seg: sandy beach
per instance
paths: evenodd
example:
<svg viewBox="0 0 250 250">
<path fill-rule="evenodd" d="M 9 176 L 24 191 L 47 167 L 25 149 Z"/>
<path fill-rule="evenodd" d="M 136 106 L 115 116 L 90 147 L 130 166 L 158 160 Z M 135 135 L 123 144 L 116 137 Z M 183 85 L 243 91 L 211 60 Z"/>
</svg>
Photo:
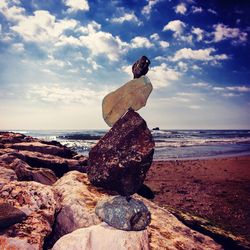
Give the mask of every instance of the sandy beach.
<svg viewBox="0 0 250 250">
<path fill-rule="evenodd" d="M 221 227 L 232 232 L 236 235 L 244 236 L 249 242 L 250 238 L 250 156 L 241 156 L 237 157 L 232 157 L 214 158 L 206 159 L 184 160 L 154 161 L 149 171 L 145 182 L 155 193 L 154 201 L 162 206 L 169 206 L 206 218 Z"/>
</svg>

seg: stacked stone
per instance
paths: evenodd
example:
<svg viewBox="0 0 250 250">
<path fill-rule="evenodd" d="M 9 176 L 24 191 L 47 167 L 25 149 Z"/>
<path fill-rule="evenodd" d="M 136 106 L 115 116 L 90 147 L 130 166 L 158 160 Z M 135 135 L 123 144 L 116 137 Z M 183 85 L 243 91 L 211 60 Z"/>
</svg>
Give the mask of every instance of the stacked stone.
<svg viewBox="0 0 250 250">
<path fill-rule="evenodd" d="M 142 117 L 135 111 L 145 106 L 148 98 L 153 88 L 149 79 L 146 75 L 150 62 L 148 58 L 144 56 L 135 62 L 132 68 L 134 79 L 125 84 L 121 87 L 105 96 L 102 106 L 103 110 L 103 117 L 105 121 L 111 128 L 109 132 L 93 147 L 89 154 L 88 178 L 93 185 L 118 192 L 120 195 L 104 201 L 100 201 L 96 207 L 96 213 L 103 221 L 116 228 L 129 231 L 135 231 L 144 230 L 150 222 L 150 213 L 146 206 L 142 202 L 130 197 L 140 189 L 153 160 L 154 148 L 155 144 L 151 133 Z"/>
</svg>

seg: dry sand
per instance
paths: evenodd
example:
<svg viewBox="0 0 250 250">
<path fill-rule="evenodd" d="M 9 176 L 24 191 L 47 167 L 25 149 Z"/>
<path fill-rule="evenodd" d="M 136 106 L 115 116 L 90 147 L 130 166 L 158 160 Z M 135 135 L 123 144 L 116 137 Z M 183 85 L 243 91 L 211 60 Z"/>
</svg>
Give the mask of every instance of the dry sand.
<svg viewBox="0 0 250 250">
<path fill-rule="evenodd" d="M 214 158 L 208 159 L 184 160 L 154 161 L 148 173 L 145 183 L 155 192 L 155 197 L 154 201 L 162 206 L 166 205 L 174 207 L 208 219 L 223 228 L 231 231 L 235 234 L 245 236 L 249 241 L 250 237 L 250 156 L 241 156 L 237 157 Z"/>
</svg>

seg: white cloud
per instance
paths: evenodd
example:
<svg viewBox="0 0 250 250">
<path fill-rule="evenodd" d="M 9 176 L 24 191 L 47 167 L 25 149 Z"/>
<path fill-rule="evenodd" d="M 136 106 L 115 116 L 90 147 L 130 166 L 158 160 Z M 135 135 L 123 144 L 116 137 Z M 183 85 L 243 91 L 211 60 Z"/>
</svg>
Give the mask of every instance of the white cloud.
<svg viewBox="0 0 250 250">
<path fill-rule="evenodd" d="M 228 89 L 226 90 L 241 92 L 250 92 L 250 87 L 244 86 L 229 86 L 225 88 Z"/>
<path fill-rule="evenodd" d="M 87 34 L 95 32 L 101 29 L 101 25 L 98 23 L 94 21 L 91 21 L 91 22 L 86 25 L 87 26 L 82 26 L 77 28 L 76 31 L 80 32 L 84 34 Z"/>
<path fill-rule="evenodd" d="M 97 91 L 99 90 L 93 90 L 86 87 L 78 88 L 72 88 L 60 86 L 59 84 L 54 84 L 50 85 L 36 85 L 32 87 L 31 88 L 27 93 L 27 97 L 30 99 L 52 103 L 56 103 L 57 102 L 69 104 L 70 103 L 85 103 L 91 101 L 95 101 L 100 99 L 104 96 L 106 95 L 107 91 L 105 90 Z"/>
<path fill-rule="evenodd" d="M 87 61 L 91 66 L 93 70 L 99 70 L 97 69 L 101 68 L 103 67 L 95 62 L 97 61 L 93 60 L 90 56 L 88 59 L 87 57 Z"/>
<path fill-rule="evenodd" d="M 178 50 L 173 57 L 169 58 L 173 61 L 177 61 L 183 59 L 199 60 L 204 61 L 210 61 L 215 60 L 213 61 L 222 60 L 228 59 L 228 57 L 226 54 L 212 55 L 213 52 L 215 52 L 215 49 L 213 48 L 202 49 L 194 50 L 190 48 L 184 48 L 179 50 Z"/>
<path fill-rule="evenodd" d="M 181 92 L 176 95 L 180 96 L 184 96 L 189 98 L 193 98 L 198 95 L 199 95 L 199 94 L 191 92 Z"/>
<path fill-rule="evenodd" d="M 170 21 L 167 25 L 164 26 L 163 31 L 165 31 L 170 30 L 174 32 L 173 36 L 179 40 L 192 44 L 192 40 L 193 38 L 192 34 L 183 35 L 186 24 L 183 22 L 179 20 L 172 20 L 174 21 Z"/>
<path fill-rule="evenodd" d="M 4 0 L 0 1 L 0 9 L 7 8 L 8 4 L 7 0 Z"/>
<path fill-rule="evenodd" d="M 203 12 L 203 11 L 202 7 L 192 6 L 191 10 L 193 14 L 194 13 L 199 13 Z"/>
<path fill-rule="evenodd" d="M 52 25 L 48 25 L 44 28 L 45 30 L 41 33 L 37 37 L 31 29 L 31 34 L 27 34 L 27 30 L 25 34 L 24 33 L 26 40 L 36 39 L 36 42 L 46 42 L 53 41 L 56 47 L 68 45 L 73 46 L 86 47 L 90 52 L 93 56 L 97 56 L 101 54 L 105 55 L 109 60 L 113 61 L 117 61 L 122 53 L 128 50 L 128 44 L 124 42 L 117 36 L 114 37 L 111 33 L 101 31 L 101 25 L 95 22 L 91 22 L 85 26 L 79 27 L 75 20 L 64 20 L 57 22 L 53 20 Z M 67 36 L 63 33 L 65 28 L 69 28 L 73 29 L 73 31 L 82 33 L 81 37 L 76 37 L 71 35 Z M 92 63 L 94 71 L 97 66 Z M 65 27 L 60 25 L 66 23 Z M 56 26 L 58 23 L 59 27 Z"/>
<path fill-rule="evenodd" d="M 164 49 L 169 47 L 170 46 L 169 42 L 162 40 L 160 40 L 160 38 L 158 34 L 157 33 L 153 33 L 155 34 L 150 35 L 150 39 L 151 39 L 157 43 L 155 44 L 159 44 L 161 48 L 162 48 Z"/>
<path fill-rule="evenodd" d="M 156 33 L 155 33 L 151 35 L 150 38 L 151 39 L 156 41 L 160 39 L 159 35 Z"/>
<path fill-rule="evenodd" d="M 165 49 L 165 48 L 169 47 L 169 43 L 165 41 L 159 41 L 160 46 Z"/>
<path fill-rule="evenodd" d="M 11 27 L 11 29 L 19 34 L 25 41 L 40 42 L 54 42 L 58 41 L 59 37 L 63 34 L 65 30 L 70 29 L 74 29 L 78 23 L 74 19 L 66 20 L 62 20 L 56 21 L 56 18 L 47 11 L 39 10 L 40 11 L 35 11 L 33 16 L 24 16 L 16 25 Z"/>
<path fill-rule="evenodd" d="M 218 91 L 224 91 L 226 89 L 222 87 L 213 87 L 213 90 Z"/>
<path fill-rule="evenodd" d="M 195 65 L 194 64 L 191 68 L 194 70 L 201 70 L 201 68 L 199 66 Z"/>
<path fill-rule="evenodd" d="M 147 38 L 139 36 L 135 37 L 131 40 L 131 47 L 134 48 L 143 48 L 141 47 L 149 48 L 153 46 L 153 45 Z"/>
<path fill-rule="evenodd" d="M 186 36 L 184 35 L 180 36 L 179 39 L 186 42 L 190 44 L 192 44 L 192 42 L 193 36 L 191 34 L 187 35 Z"/>
<path fill-rule="evenodd" d="M 167 98 L 163 98 L 167 101 L 172 104 L 174 103 L 175 105 L 177 104 L 184 105 L 184 107 L 194 109 L 198 109 L 201 107 L 195 103 L 200 103 L 200 102 L 205 100 L 200 94 L 200 93 L 181 92 L 180 92 L 173 96 Z"/>
<path fill-rule="evenodd" d="M 56 47 L 61 46 L 69 45 L 74 46 L 81 46 L 81 43 L 79 39 L 75 37 L 71 36 L 69 36 L 61 35 L 58 40 L 55 44 Z"/>
<path fill-rule="evenodd" d="M 70 65 L 70 63 L 67 63 L 64 61 L 54 58 L 54 57 L 55 56 L 49 55 L 47 60 L 45 61 L 45 65 L 56 66 L 62 68 L 66 66 L 66 65 Z"/>
<path fill-rule="evenodd" d="M 121 67 L 121 71 L 124 72 L 129 75 L 132 76 L 132 67 L 130 65 L 126 65 Z"/>
<path fill-rule="evenodd" d="M 167 25 L 164 26 L 163 31 L 165 31 L 170 30 L 174 32 L 174 36 L 176 37 L 181 35 L 183 32 L 185 27 L 186 27 L 185 23 L 179 20 L 172 20 L 174 21 L 170 21 Z"/>
<path fill-rule="evenodd" d="M 73 45 L 88 48 L 93 56 L 97 56 L 101 54 L 106 55 L 109 60 L 113 61 L 117 61 L 120 57 L 121 54 L 128 50 L 128 44 L 124 42 L 117 36 L 114 37 L 111 33 L 101 31 L 101 25 L 93 21 L 88 24 L 88 25 L 76 28 L 75 30 L 84 34 L 79 37 L 80 38 L 71 36 L 67 37 L 62 35 L 59 40 L 56 44 L 56 46 Z M 92 64 L 93 70 L 98 66 Z"/>
<path fill-rule="evenodd" d="M 201 109 L 201 106 L 197 105 L 189 105 L 188 108 L 193 109 Z"/>
<path fill-rule="evenodd" d="M 89 49 L 92 55 L 96 56 L 100 54 L 106 55 L 109 59 L 113 61 L 117 61 L 122 53 L 128 49 L 128 44 L 122 41 L 118 36 L 114 37 L 111 33 L 101 31 L 101 25 L 95 22 L 94 21 L 85 26 L 79 27 L 79 23 L 75 19 L 70 19 L 56 20 L 56 17 L 51 14 L 47 11 L 43 11 L 39 10 L 34 12 L 34 15 L 30 16 L 25 16 L 14 26 L 10 28 L 19 34 L 26 41 L 48 44 L 48 43 L 52 43 L 56 46 L 62 46 L 69 45 L 74 46 L 85 47 Z M 66 30 L 71 30 L 75 32 L 80 32 L 84 35 L 77 37 L 73 35 L 67 36 L 65 33 Z M 136 40 L 138 46 L 140 41 Z M 145 43 L 145 46 L 148 46 L 148 43 Z"/>
<path fill-rule="evenodd" d="M 215 91 L 220 92 L 223 96 L 228 97 L 232 97 L 241 95 L 241 94 L 250 92 L 250 87 L 248 87 L 244 85 L 240 85 L 238 86 L 232 86 L 216 87 L 217 86 L 213 87 L 214 92 Z"/>
<path fill-rule="evenodd" d="M 13 44 L 12 44 L 11 48 L 13 51 L 14 52 L 20 53 L 24 51 L 25 49 L 24 50 L 24 45 L 21 43 L 15 43 Z"/>
<path fill-rule="evenodd" d="M 182 72 L 187 72 L 188 70 L 188 64 L 181 61 L 179 61 L 177 65 Z"/>
<path fill-rule="evenodd" d="M 0 13 L 2 13 L 5 17 L 8 20 L 13 22 L 18 21 L 24 18 L 25 13 L 25 9 L 21 7 L 17 6 L 13 5 L 15 6 L 8 7 L 7 3 L 6 5 L 4 5 L 0 6 Z"/>
<path fill-rule="evenodd" d="M 175 7 L 175 11 L 177 14 L 181 14 L 184 15 L 186 13 L 187 9 L 185 4 L 183 3 L 181 3 Z"/>
<path fill-rule="evenodd" d="M 134 22 L 139 24 L 137 25 L 141 25 L 143 23 L 139 21 L 139 20 L 134 13 L 134 12 L 131 13 L 124 13 L 124 15 L 120 17 L 112 18 L 110 21 L 114 23 L 119 23 L 130 22 Z"/>
<path fill-rule="evenodd" d="M 128 47 L 127 43 L 121 41 L 121 40 L 118 36 L 114 37 L 111 33 L 100 31 L 94 31 L 87 34 L 89 35 L 84 36 L 80 36 L 80 38 L 81 46 L 85 46 L 86 47 L 91 51 L 92 55 L 96 56 L 100 54 L 104 54 L 105 55 L 112 61 L 116 61 L 119 59 L 120 55 L 126 51 Z"/>
<path fill-rule="evenodd" d="M 156 61 L 166 61 L 169 59 L 166 57 L 162 56 L 158 56 L 154 58 Z"/>
<path fill-rule="evenodd" d="M 161 1 L 162 0 L 147 0 L 148 4 L 147 5 L 143 7 L 142 12 L 142 14 L 146 15 L 150 15 L 150 12 L 151 14 L 153 8 L 157 3 Z"/>
<path fill-rule="evenodd" d="M 197 39 L 197 41 L 202 41 L 203 39 L 204 34 L 204 30 L 201 29 L 197 27 L 192 27 L 192 28 L 191 32 L 196 35 Z"/>
<path fill-rule="evenodd" d="M 208 87 L 211 86 L 207 83 L 203 82 L 199 82 L 191 84 L 192 86 L 197 87 L 202 87 L 200 88 L 204 87 Z"/>
<path fill-rule="evenodd" d="M 209 8 L 207 11 L 215 15 L 217 15 L 217 12 L 214 10 Z"/>
<path fill-rule="evenodd" d="M 69 7 L 69 11 L 71 12 L 82 11 L 88 11 L 89 9 L 89 5 L 87 0 L 64 0 L 65 5 L 68 7 Z"/>
<path fill-rule="evenodd" d="M 1 0 L 0 3 L 0 9 L 2 9 L 10 7 L 16 5 L 20 5 L 20 0 Z"/>
<path fill-rule="evenodd" d="M 236 39 L 235 42 L 243 43 L 247 41 L 247 33 L 245 32 L 240 31 L 240 29 L 238 28 L 231 28 L 226 25 L 222 24 L 218 24 L 213 26 L 215 30 L 214 33 L 214 42 L 219 42 L 223 40 L 230 39 Z"/>
<path fill-rule="evenodd" d="M 164 63 L 160 64 L 151 68 L 150 69 L 147 75 L 151 81 L 154 88 L 156 89 L 164 87 L 166 87 L 171 84 L 171 82 L 179 79 L 181 75 L 181 73 L 176 71 L 175 70 L 170 68 Z M 120 69 L 124 72 L 131 76 L 132 74 L 132 67 L 130 66 L 124 66 Z"/>
<path fill-rule="evenodd" d="M 238 94 L 232 93 L 223 93 L 222 96 L 227 97 L 231 97 L 240 96 Z"/>
<path fill-rule="evenodd" d="M 181 73 L 176 71 L 175 70 L 170 68 L 164 63 L 163 63 L 158 66 L 151 67 L 147 75 L 150 79 L 154 88 L 159 88 L 168 86 L 171 82 L 179 79 L 181 75 Z"/>
</svg>

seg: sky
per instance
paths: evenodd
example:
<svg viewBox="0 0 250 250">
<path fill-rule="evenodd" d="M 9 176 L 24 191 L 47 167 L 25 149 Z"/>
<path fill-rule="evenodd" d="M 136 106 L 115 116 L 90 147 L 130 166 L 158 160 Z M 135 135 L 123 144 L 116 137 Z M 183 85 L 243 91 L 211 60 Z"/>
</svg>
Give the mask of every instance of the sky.
<svg viewBox="0 0 250 250">
<path fill-rule="evenodd" d="M 127 1 L 111 0 L 0 0 L 0 129 L 108 129 L 102 117 L 102 100 L 104 96 L 132 79 L 132 65 L 141 55 L 146 55 L 151 61 L 150 69 L 148 74 L 154 89 L 148 100 L 146 107 L 142 108 L 139 112 L 150 128 L 157 127 L 164 129 L 250 129 L 250 43 L 250 1 L 229 1 L 215 0 L 207 1 L 189 0 L 181 1 L 159 0 L 133 0 Z"/>
</svg>

